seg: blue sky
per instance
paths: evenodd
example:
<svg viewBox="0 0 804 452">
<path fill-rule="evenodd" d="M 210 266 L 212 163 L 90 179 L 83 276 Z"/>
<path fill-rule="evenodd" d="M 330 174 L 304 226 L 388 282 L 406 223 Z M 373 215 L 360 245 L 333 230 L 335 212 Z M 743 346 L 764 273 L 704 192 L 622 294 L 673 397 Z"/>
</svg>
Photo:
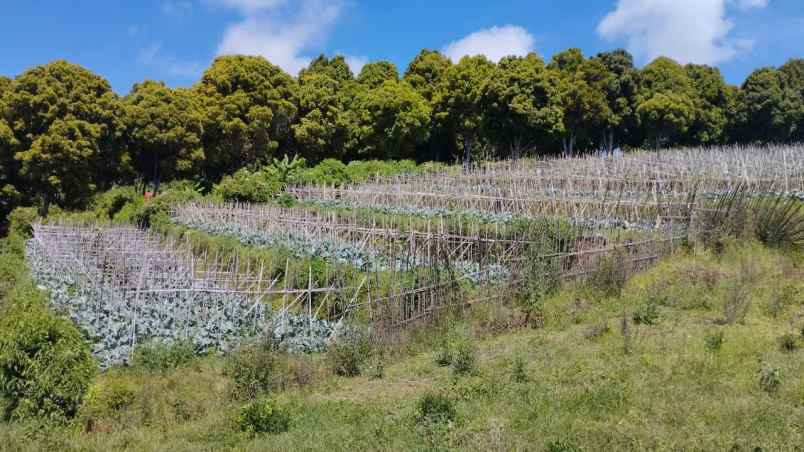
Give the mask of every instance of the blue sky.
<svg viewBox="0 0 804 452">
<path fill-rule="evenodd" d="M 502 55 L 535 51 L 547 60 L 553 53 L 569 47 L 579 47 L 588 55 L 619 47 L 628 48 L 642 65 L 657 55 L 669 55 L 681 61 L 718 65 L 730 83 L 738 84 L 756 67 L 782 64 L 791 57 L 804 57 L 804 0 L 512 0 L 495 2 L 474 0 L 410 0 L 398 2 L 359 0 L 78 0 L 68 1 L 5 2 L 0 20 L 0 74 L 13 77 L 31 66 L 62 58 L 85 66 L 108 79 L 117 93 L 126 94 L 134 83 L 147 78 L 162 80 L 175 87 L 193 84 L 217 54 L 234 53 L 261 53 L 293 74 L 316 54 L 345 54 L 354 68 L 374 59 L 391 59 L 401 70 L 422 47 L 443 50 L 453 58 L 480 52 L 494 59 Z"/>
</svg>

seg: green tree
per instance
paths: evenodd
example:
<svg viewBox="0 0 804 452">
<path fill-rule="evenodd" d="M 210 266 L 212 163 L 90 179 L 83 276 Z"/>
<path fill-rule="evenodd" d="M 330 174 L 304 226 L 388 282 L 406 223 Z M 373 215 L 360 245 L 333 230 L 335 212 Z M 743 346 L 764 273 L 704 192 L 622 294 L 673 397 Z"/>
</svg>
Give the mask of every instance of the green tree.
<svg viewBox="0 0 804 452">
<path fill-rule="evenodd" d="M 562 147 L 565 154 L 573 154 L 580 139 L 582 148 L 589 148 L 597 131 L 605 130 L 614 126 L 615 119 L 606 96 L 606 89 L 612 82 L 612 75 L 599 60 L 586 60 L 579 49 L 570 49 L 554 56 L 548 68 L 556 72 L 560 103 L 563 113 L 563 130 Z"/>
<path fill-rule="evenodd" d="M 325 74 L 335 81 L 341 82 L 345 82 L 354 80 L 354 76 L 344 56 L 339 55 L 329 59 L 322 54 L 313 60 L 308 67 L 300 71 L 299 78 L 302 78 L 306 75 L 313 73 Z"/>
<path fill-rule="evenodd" d="M 194 93 L 186 89 L 171 90 L 163 82 L 147 81 L 134 85 L 132 92 L 122 100 L 122 121 L 125 126 L 125 138 L 131 153 L 134 167 L 142 175 L 150 175 L 158 191 L 160 181 L 178 177 L 191 178 L 198 173 L 204 160 L 204 154 L 201 144 L 204 119 Z"/>
<path fill-rule="evenodd" d="M 16 140 L 14 157 L 18 161 L 20 182 L 26 184 L 29 201 L 39 199 L 44 214 L 52 201 L 68 207 L 82 206 L 91 194 L 115 180 L 127 165 L 127 155 L 121 152 L 116 140 L 120 128 L 117 119 L 119 101 L 106 80 L 79 66 L 63 61 L 55 61 L 46 65 L 34 67 L 17 77 L 10 91 L 6 93 L 7 119 Z"/>
<path fill-rule="evenodd" d="M 671 59 L 662 57 L 656 59 L 642 70 L 640 92 L 638 96 L 636 113 L 644 135 L 649 142 L 657 148 L 664 145 L 672 145 L 682 141 L 696 117 L 695 105 L 693 99 L 695 95 L 695 89 L 692 81 L 683 67 Z"/>
<path fill-rule="evenodd" d="M 222 175 L 231 173 L 244 166 L 260 166 L 270 161 L 281 144 L 291 136 L 291 126 L 298 110 L 292 101 L 296 88 L 296 82 L 278 67 L 259 56 L 223 56 L 216 59 L 204 73 L 200 82 L 196 87 L 205 112 L 204 136 L 203 143 L 206 156 L 205 175 L 215 181 Z"/>
<path fill-rule="evenodd" d="M 399 81 L 399 74 L 395 65 L 387 61 L 377 61 L 366 64 L 362 69 L 357 78 L 358 83 L 366 86 L 371 89 L 379 87 L 386 81 Z"/>
<path fill-rule="evenodd" d="M 702 144 L 706 145 L 719 144 L 725 142 L 728 116 L 732 103 L 731 97 L 732 93 L 720 72 L 719 69 L 703 65 L 696 65 L 690 64 L 684 67 L 692 82 L 695 92 L 693 99 L 695 107 L 695 117 L 687 134 L 686 144 Z"/>
<path fill-rule="evenodd" d="M 792 59 L 779 68 L 786 91 L 791 93 L 789 112 L 790 121 L 795 125 L 794 130 L 791 134 L 791 139 L 797 141 L 804 141 L 804 59 Z"/>
<path fill-rule="evenodd" d="M 405 81 L 387 80 L 376 88 L 367 91 L 358 96 L 352 109 L 355 117 L 353 133 L 355 156 L 364 159 L 370 158 L 385 159 L 404 159 L 414 155 L 416 146 L 424 142 L 428 137 L 431 114 L 430 106 L 424 98 Z"/>
<path fill-rule="evenodd" d="M 484 95 L 487 115 L 485 128 L 495 145 L 508 147 L 510 156 L 516 160 L 525 150 L 532 149 L 563 133 L 563 111 L 558 102 L 558 94 L 550 74 L 546 69 L 543 61 L 536 55 L 532 53 L 524 57 L 506 57 L 501 60 L 495 73 L 489 82 Z"/>
<path fill-rule="evenodd" d="M 353 118 L 350 114 L 349 109 L 358 87 L 351 78 L 333 78 L 330 73 L 338 74 L 340 71 L 329 71 L 320 61 L 316 67 L 315 62 L 309 68 L 302 71 L 295 101 L 298 108 L 298 119 L 292 126 L 294 140 L 299 147 L 302 154 L 310 161 L 317 162 L 327 157 L 344 158 L 346 154 L 346 145 Z"/>
<path fill-rule="evenodd" d="M 786 87 L 781 72 L 772 68 L 764 68 L 753 71 L 743 84 L 738 95 L 735 128 L 738 132 L 739 140 L 745 142 L 788 142 L 795 136 L 797 124 L 797 116 L 796 112 L 799 102 L 795 93 L 790 88 Z"/>
<path fill-rule="evenodd" d="M 437 88 L 443 79 L 444 75 L 451 65 L 451 61 L 438 51 L 424 49 L 420 52 L 410 63 L 404 75 L 404 79 L 425 98 L 428 102 L 432 102 Z"/>
<path fill-rule="evenodd" d="M 598 54 L 594 59 L 600 62 L 611 75 L 604 87 L 606 97 L 611 113 L 604 135 L 604 147 L 610 155 L 613 151 L 617 140 L 629 144 L 633 143 L 633 137 L 637 132 L 637 120 L 635 114 L 636 105 L 635 105 L 639 87 L 639 71 L 635 68 L 633 56 L 622 48 L 612 51 Z"/>
<path fill-rule="evenodd" d="M 482 127 L 484 119 L 483 94 L 486 89 L 486 85 L 494 73 L 495 65 L 483 56 L 465 56 L 458 63 L 449 67 L 445 73 L 434 97 L 435 115 L 436 121 L 451 131 L 463 153 L 464 164 L 468 164 L 471 160 L 473 151 L 477 143 L 482 137 Z"/>
</svg>

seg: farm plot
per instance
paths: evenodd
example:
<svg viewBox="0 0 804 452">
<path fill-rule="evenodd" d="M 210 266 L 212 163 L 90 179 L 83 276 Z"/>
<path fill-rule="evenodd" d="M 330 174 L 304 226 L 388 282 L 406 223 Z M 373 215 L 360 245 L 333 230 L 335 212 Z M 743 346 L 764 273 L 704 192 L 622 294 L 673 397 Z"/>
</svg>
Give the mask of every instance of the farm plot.
<svg viewBox="0 0 804 452">
<path fill-rule="evenodd" d="M 323 348 L 325 342 L 336 333 L 337 325 L 292 313 L 287 310 L 272 312 L 260 299 L 274 290 L 275 281 L 264 281 L 239 272 L 237 262 L 222 262 L 215 259 L 199 259 L 176 244 L 166 243 L 157 235 L 133 228 L 104 228 L 40 224 L 34 226 L 34 238 L 28 243 L 27 257 L 35 282 L 50 291 L 54 307 L 68 314 L 94 343 L 93 353 L 98 359 L 102 367 L 127 362 L 137 344 L 154 340 L 168 341 L 189 340 L 199 349 L 229 350 L 246 337 L 272 333 L 277 341 L 291 348 L 314 350 Z"/>
</svg>

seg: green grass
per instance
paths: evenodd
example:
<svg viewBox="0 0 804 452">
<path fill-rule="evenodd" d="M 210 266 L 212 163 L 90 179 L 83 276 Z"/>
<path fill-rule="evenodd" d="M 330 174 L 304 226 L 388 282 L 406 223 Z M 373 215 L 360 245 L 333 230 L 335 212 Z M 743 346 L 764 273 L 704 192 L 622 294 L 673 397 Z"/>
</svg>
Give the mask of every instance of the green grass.
<svg viewBox="0 0 804 452">
<path fill-rule="evenodd" d="M 235 419 L 246 402 L 231 397 L 231 383 L 222 358 L 202 357 L 183 367 L 158 372 L 140 368 L 117 369 L 98 376 L 90 392 L 93 396 L 73 423 L 65 426 L 0 424 L 0 450 L 13 450 L 483 450 L 794 450 L 804 445 L 804 350 L 784 351 L 778 344 L 784 334 L 800 334 L 804 321 L 804 270 L 799 259 L 750 243 L 730 246 L 719 256 L 698 250 L 670 257 L 651 270 L 632 278 L 618 296 L 606 295 L 588 286 L 567 287 L 544 300 L 545 328 L 511 330 L 498 335 L 488 318 L 512 313 L 483 307 L 459 320 L 449 319 L 398 338 L 389 349 L 382 379 L 367 375 L 350 378 L 333 375 L 325 356 L 298 358 L 307 364 L 308 379 L 271 396 L 290 413 L 290 429 L 285 433 L 256 435 L 239 432 Z M 437 363 L 438 345 L 453 337 L 469 338 L 476 350 L 472 372 L 460 373 Z M 416 419 L 420 401 L 426 394 L 441 394 L 453 401 L 456 411 L 453 421 L 423 422 Z M 780 383 L 776 391 L 766 392 L 759 383 L 762 368 L 778 371 Z M 634 323 L 634 310 L 648 302 L 656 308 L 656 319 L 649 323 Z M 737 296 L 748 307 L 744 317 L 727 322 L 724 313 Z M 723 334 L 719 347 L 708 346 L 713 336 Z"/>
</svg>

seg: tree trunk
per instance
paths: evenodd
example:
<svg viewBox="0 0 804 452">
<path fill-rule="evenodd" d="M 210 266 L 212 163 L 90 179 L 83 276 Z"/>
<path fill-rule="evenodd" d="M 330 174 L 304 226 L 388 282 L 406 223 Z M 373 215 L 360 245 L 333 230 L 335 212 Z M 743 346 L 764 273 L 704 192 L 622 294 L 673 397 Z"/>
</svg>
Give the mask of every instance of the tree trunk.
<svg viewBox="0 0 804 452">
<path fill-rule="evenodd" d="M 42 204 L 39 210 L 39 216 L 44 218 L 48 216 L 49 211 L 49 207 L 51 203 L 51 198 L 49 194 L 48 193 L 44 193 L 42 199 Z"/>
<path fill-rule="evenodd" d="M 473 141 L 472 137 L 468 136 L 469 135 L 464 135 L 464 166 L 468 166 L 470 164 L 471 160 Z"/>
<path fill-rule="evenodd" d="M 158 194 L 160 184 L 159 169 L 158 159 L 158 155 L 155 151 L 153 154 L 153 171 L 154 195 Z"/>
</svg>

